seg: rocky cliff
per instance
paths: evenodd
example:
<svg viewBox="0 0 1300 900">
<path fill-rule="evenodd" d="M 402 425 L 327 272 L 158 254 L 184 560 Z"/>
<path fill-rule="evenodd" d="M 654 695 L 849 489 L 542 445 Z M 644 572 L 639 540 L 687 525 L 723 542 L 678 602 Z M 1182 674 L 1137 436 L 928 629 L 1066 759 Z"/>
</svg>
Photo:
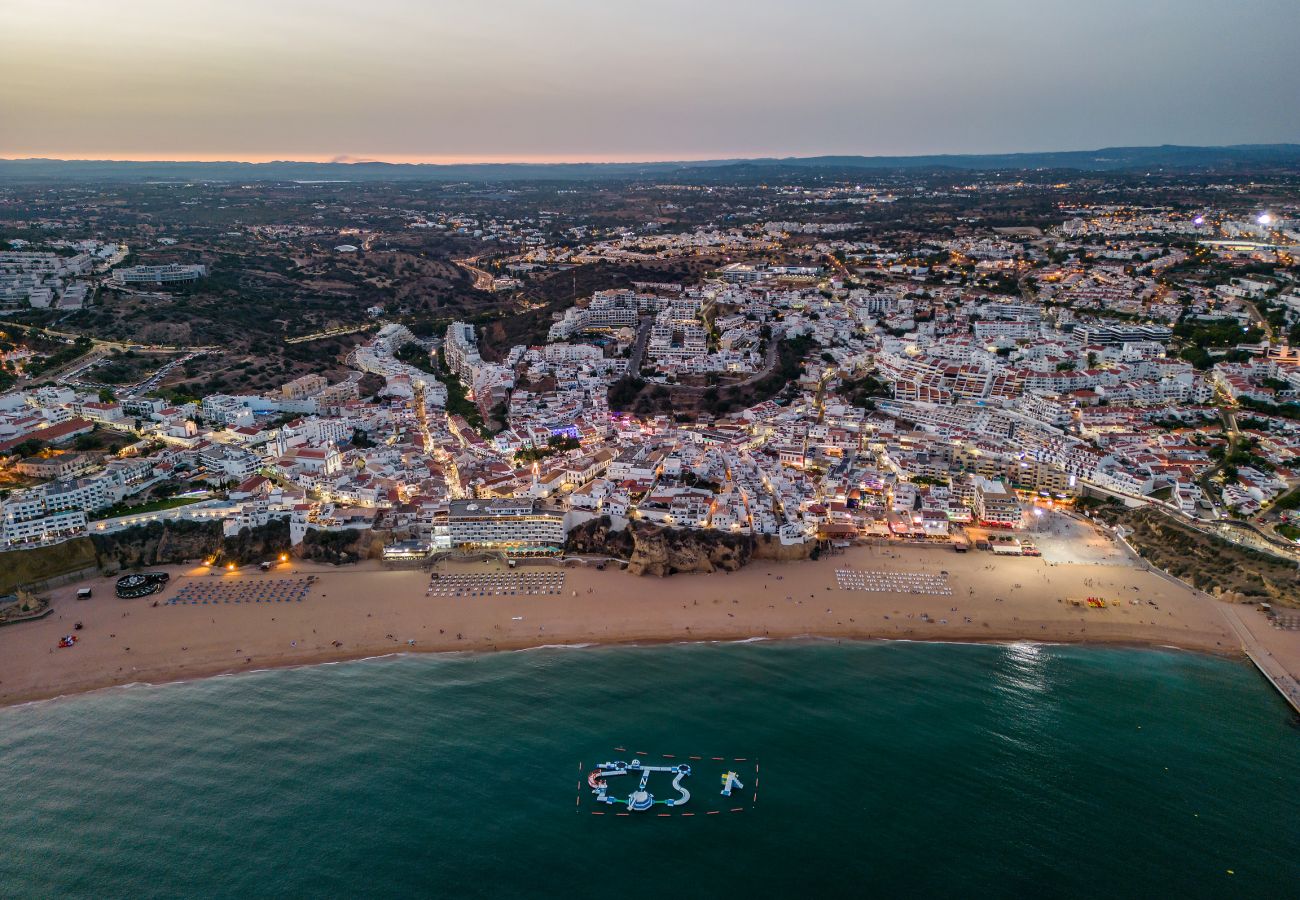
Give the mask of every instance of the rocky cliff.
<svg viewBox="0 0 1300 900">
<path fill-rule="evenodd" d="M 363 559 L 377 558 L 382 555 L 382 547 L 390 533 L 367 530 L 347 529 L 340 531 L 324 531 L 312 530 L 307 532 L 301 544 L 294 548 L 293 552 L 296 557 L 309 560 L 337 564 L 354 563 Z"/>
<path fill-rule="evenodd" d="M 602 517 L 582 524 L 571 531 L 566 546 L 566 552 L 610 556 L 628 561 L 628 571 L 637 575 L 648 574 L 662 577 L 677 573 L 702 573 L 737 570 L 753 559 L 785 560 L 808 558 L 813 545 L 784 546 L 775 538 L 706 530 L 672 529 L 641 522 L 632 523 L 622 531 L 611 531 L 609 517 Z"/>
<path fill-rule="evenodd" d="M 296 547 L 291 546 L 289 524 L 285 519 L 275 519 L 262 526 L 242 529 L 236 536 L 224 537 L 221 523 L 164 522 L 148 524 L 105 535 L 92 535 L 100 569 L 109 573 L 123 569 L 182 563 L 211 559 L 220 564 L 231 562 L 241 565 L 259 562 L 290 552 L 298 558 L 340 564 L 379 556 L 387 533 L 353 530 L 333 532 L 309 531 L 301 544 Z"/>
<path fill-rule="evenodd" d="M 108 534 L 96 534 L 91 536 L 101 570 L 108 574 L 127 568 L 136 568 L 188 562 L 215 556 L 222 547 L 222 528 L 219 522 L 201 523 L 182 521 L 153 522 Z"/>
<path fill-rule="evenodd" d="M 634 541 L 631 529 L 611 530 L 611 520 L 609 516 L 603 516 L 581 523 L 570 530 L 567 536 L 565 549 L 566 553 L 610 556 L 619 559 L 629 559 L 634 547 Z"/>
<path fill-rule="evenodd" d="M 808 541 L 797 544 L 783 544 L 780 539 L 772 535 L 758 535 L 755 539 L 753 554 L 753 559 L 758 560 L 783 561 L 793 561 L 809 559 L 816 559 L 818 555 L 818 548 L 816 542 Z"/>
<path fill-rule="evenodd" d="M 629 560 L 628 571 L 635 575 L 648 574 L 662 577 L 680 572 L 691 573 L 707 573 L 717 571 L 736 571 L 751 559 L 754 543 L 752 536 L 727 534 L 722 532 L 669 529 L 641 523 L 628 525 L 635 543 Z"/>
</svg>

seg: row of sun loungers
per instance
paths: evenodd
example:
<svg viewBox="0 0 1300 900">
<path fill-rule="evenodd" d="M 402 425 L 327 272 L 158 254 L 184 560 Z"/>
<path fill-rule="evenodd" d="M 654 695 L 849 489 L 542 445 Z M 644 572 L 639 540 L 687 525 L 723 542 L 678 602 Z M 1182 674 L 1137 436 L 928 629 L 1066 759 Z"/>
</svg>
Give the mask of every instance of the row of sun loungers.
<svg viewBox="0 0 1300 900">
<path fill-rule="evenodd" d="M 872 592 L 927 594 L 947 596 L 953 594 L 946 575 L 912 572 L 886 572 L 839 569 L 835 573 L 839 589 Z"/>
<path fill-rule="evenodd" d="M 561 572 L 545 572 L 541 573 L 504 573 L 443 575 L 431 581 L 425 595 L 448 597 L 506 595 L 541 595 L 562 593 L 566 576 Z"/>
</svg>

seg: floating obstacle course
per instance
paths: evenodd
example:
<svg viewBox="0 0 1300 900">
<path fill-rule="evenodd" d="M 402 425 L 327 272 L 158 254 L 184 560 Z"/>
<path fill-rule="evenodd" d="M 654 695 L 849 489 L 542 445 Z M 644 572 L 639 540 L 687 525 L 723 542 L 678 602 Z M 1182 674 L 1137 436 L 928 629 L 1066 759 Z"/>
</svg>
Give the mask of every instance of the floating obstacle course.
<svg viewBox="0 0 1300 900">
<path fill-rule="evenodd" d="M 619 759 L 599 763 L 589 771 L 579 762 L 579 771 L 587 773 L 579 781 L 575 805 L 578 812 L 586 811 L 593 815 L 631 816 L 650 812 L 657 817 L 712 815 L 747 811 L 757 803 L 758 763 L 753 759 L 694 756 L 684 757 L 692 762 L 682 762 L 674 754 L 661 754 L 662 763 L 645 761 L 651 754 L 636 752 L 630 760 Z M 708 792 L 692 794 L 685 782 L 693 775 L 718 778 L 714 783 L 722 788 L 716 794 Z M 750 792 L 743 794 L 745 787 L 736 769 L 747 772 L 750 764 L 753 768 Z M 625 748 L 617 747 L 617 751 L 627 753 Z"/>
<path fill-rule="evenodd" d="M 743 789 L 744 785 L 740 781 L 735 771 L 729 771 L 722 776 L 722 786 L 721 795 L 728 797 L 732 795 L 733 789 L 739 788 Z"/>
</svg>

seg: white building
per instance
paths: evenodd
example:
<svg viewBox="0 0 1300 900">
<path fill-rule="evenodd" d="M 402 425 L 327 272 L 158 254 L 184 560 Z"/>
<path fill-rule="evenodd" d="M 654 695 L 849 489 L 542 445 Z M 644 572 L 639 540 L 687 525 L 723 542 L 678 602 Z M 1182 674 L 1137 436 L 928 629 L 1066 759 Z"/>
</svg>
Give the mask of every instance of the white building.
<svg viewBox="0 0 1300 900">
<path fill-rule="evenodd" d="M 141 265 L 116 269 L 113 273 L 113 280 L 119 284 L 150 283 L 156 284 L 189 282 L 194 281 L 206 275 L 206 268 L 202 265 L 182 265 L 173 263 L 162 265 Z"/>
<path fill-rule="evenodd" d="M 566 533 L 563 512 L 542 509 L 535 501 L 524 499 L 496 499 L 492 500 L 458 500 L 450 502 L 448 518 L 451 546 L 458 547 L 510 550 L 529 550 L 558 549 L 563 547 Z"/>
</svg>

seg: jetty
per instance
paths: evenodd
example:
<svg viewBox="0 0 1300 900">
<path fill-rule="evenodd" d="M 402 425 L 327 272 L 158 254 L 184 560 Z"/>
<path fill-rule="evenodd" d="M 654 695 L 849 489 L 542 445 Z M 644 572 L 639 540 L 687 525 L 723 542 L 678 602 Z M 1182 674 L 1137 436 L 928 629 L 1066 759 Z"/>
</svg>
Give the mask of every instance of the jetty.
<svg viewBox="0 0 1300 900">
<path fill-rule="evenodd" d="M 1300 715 L 1300 681 L 1278 660 L 1261 643 L 1255 636 L 1249 625 L 1243 621 L 1238 610 L 1229 604 L 1221 604 L 1222 611 L 1241 641 L 1243 650 L 1257 669 L 1278 691 L 1296 712 Z"/>
</svg>

